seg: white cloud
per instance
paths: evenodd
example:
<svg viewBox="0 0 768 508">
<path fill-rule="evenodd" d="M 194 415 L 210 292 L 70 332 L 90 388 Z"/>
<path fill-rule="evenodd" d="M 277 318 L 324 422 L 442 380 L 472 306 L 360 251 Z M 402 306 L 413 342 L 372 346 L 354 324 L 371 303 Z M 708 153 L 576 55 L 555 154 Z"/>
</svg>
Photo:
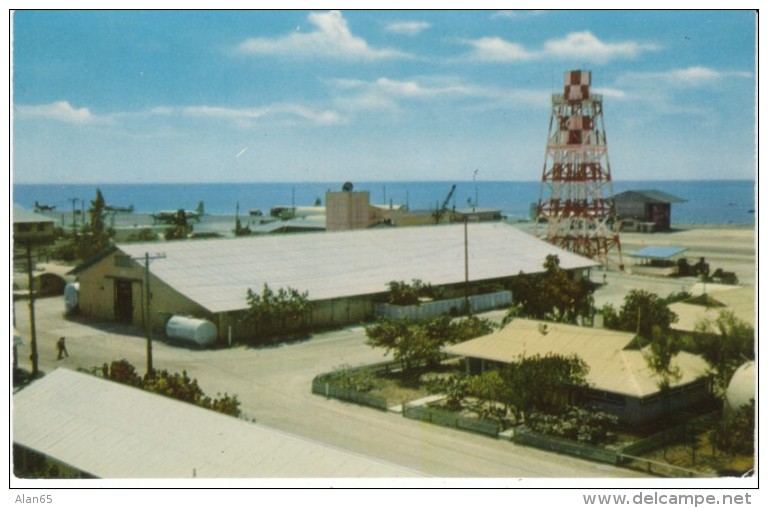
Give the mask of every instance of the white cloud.
<svg viewBox="0 0 768 508">
<path fill-rule="evenodd" d="M 230 108 L 214 106 L 190 106 L 182 108 L 181 112 L 185 115 L 190 116 L 225 119 L 240 122 L 254 120 L 267 117 L 297 118 L 318 125 L 339 124 L 343 120 L 337 112 L 328 110 L 314 110 L 305 106 L 296 104 L 275 104 L 258 108 Z"/>
<path fill-rule="evenodd" d="M 473 47 L 470 58 L 482 61 L 510 62 L 519 61 L 526 61 L 537 58 L 544 59 L 565 59 L 589 62 L 603 63 L 616 59 L 623 59 L 633 58 L 646 51 L 652 51 L 659 48 L 655 45 L 629 41 L 610 43 L 604 42 L 587 30 L 583 32 L 573 32 L 560 39 L 552 39 L 545 42 L 542 49 L 531 49 L 517 43 L 508 41 L 498 37 L 486 37 L 464 42 Z"/>
<path fill-rule="evenodd" d="M 519 44 L 506 41 L 498 37 L 485 37 L 466 42 L 474 48 L 472 55 L 473 58 L 484 61 L 526 61 L 531 59 L 535 56 L 523 46 Z"/>
<path fill-rule="evenodd" d="M 366 111 L 385 111 L 393 113 L 404 113 L 411 108 L 400 106 L 403 101 L 419 101 L 423 103 L 431 102 L 443 105 L 448 101 L 463 101 L 463 107 L 468 111 L 481 111 L 512 108 L 517 109 L 521 107 L 527 108 L 537 104 L 545 104 L 549 101 L 550 91 L 541 90 L 480 86 L 462 81 L 452 77 L 432 77 L 398 80 L 382 77 L 372 81 L 345 79 L 325 80 L 328 84 L 334 87 L 340 92 L 335 99 L 336 106 L 351 113 Z"/>
<path fill-rule="evenodd" d="M 633 72 L 624 74 L 617 79 L 617 82 L 626 85 L 647 86 L 655 84 L 666 86 L 683 87 L 695 87 L 707 85 L 724 80 L 731 77 L 740 78 L 753 78 L 752 73 L 740 71 L 720 71 L 705 67 L 695 66 L 682 69 L 674 69 L 662 72 Z"/>
<path fill-rule="evenodd" d="M 591 89 L 593 93 L 616 99 L 624 99 L 628 97 L 627 93 L 622 90 L 614 88 L 599 87 L 595 87 Z"/>
<path fill-rule="evenodd" d="M 371 48 L 365 40 L 352 34 L 344 17 L 338 10 L 324 13 L 313 13 L 308 16 L 308 20 L 316 29 L 308 33 L 297 32 L 278 38 L 250 38 L 241 43 L 238 47 L 238 51 L 247 54 L 287 55 L 304 58 L 310 57 L 349 58 L 367 60 L 371 60 L 406 57 L 407 55 L 396 50 Z"/>
<path fill-rule="evenodd" d="M 83 124 L 95 122 L 97 120 L 87 107 L 79 108 L 74 108 L 66 101 L 58 101 L 50 104 L 34 105 L 20 105 L 15 108 L 18 113 L 23 116 L 51 119 L 68 123 L 72 123 Z"/>
<path fill-rule="evenodd" d="M 656 45 L 639 43 L 632 41 L 609 43 L 602 41 L 589 31 L 570 33 L 563 38 L 547 41 L 544 45 L 544 53 L 549 56 L 560 58 L 582 59 L 600 62 L 606 62 L 619 58 L 633 58 L 645 51 L 651 51 L 659 49 Z"/>
<path fill-rule="evenodd" d="M 423 85 L 414 80 L 408 81 L 400 81 L 387 78 L 378 78 L 373 86 L 382 91 L 389 94 L 410 97 L 432 97 L 440 95 L 452 94 L 459 95 L 470 95 L 474 93 L 470 88 L 460 85 L 433 86 Z"/>
<path fill-rule="evenodd" d="M 498 11 L 492 15 L 492 19 L 502 18 L 511 19 L 517 19 L 533 17 L 538 16 L 543 14 L 548 11 L 542 10 L 502 10 Z"/>
<path fill-rule="evenodd" d="M 388 24 L 385 28 L 389 32 L 411 36 L 416 35 L 431 27 L 430 23 L 426 22 L 408 21 L 396 22 Z"/>
</svg>

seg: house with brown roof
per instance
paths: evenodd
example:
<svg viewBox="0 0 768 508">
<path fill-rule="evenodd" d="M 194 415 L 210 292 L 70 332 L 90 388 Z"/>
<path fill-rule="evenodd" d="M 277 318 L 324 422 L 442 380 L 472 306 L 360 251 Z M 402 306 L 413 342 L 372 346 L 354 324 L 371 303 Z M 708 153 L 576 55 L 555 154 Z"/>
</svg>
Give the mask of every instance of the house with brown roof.
<svg viewBox="0 0 768 508">
<path fill-rule="evenodd" d="M 650 368 L 647 360 L 648 350 L 637 348 L 634 333 L 525 319 L 515 319 L 505 327 L 491 334 L 445 348 L 445 352 L 466 358 L 468 373 L 477 374 L 536 355 L 558 354 L 566 356 L 577 355 L 590 367 L 586 377 L 588 387 L 579 394 L 590 407 L 617 415 L 622 423 L 637 426 L 663 417 L 667 411 L 676 412 L 694 407 L 709 400 L 711 395 L 708 367 L 703 358 L 686 352 L 680 352 L 672 359 L 672 367 L 679 371 L 680 377 L 670 380 L 670 387 L 665 393 L 660 389 L 662 378 Z"/>
</svg>

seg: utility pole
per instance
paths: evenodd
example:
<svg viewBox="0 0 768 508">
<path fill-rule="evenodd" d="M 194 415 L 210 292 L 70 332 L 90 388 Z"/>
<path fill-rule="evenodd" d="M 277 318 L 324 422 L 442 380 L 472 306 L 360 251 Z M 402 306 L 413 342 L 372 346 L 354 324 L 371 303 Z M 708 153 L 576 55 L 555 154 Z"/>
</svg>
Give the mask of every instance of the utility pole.
<svg viewBox="0 0 768 508">
<path fill-rule="evenodd" d="M 77 236 L 76 215 L 76 211 L 75 204 L 81 199 L 77 198 L 68 198 L 68 199 L 72 204 L 72 221 L 73 233 L 75 237 Z"/>
<path fill-rule="evenodd" d="M 30 348 L 31 350 L 30 359 L 32 363 L 32 368 L 31 377 L 36 378 L 39 372 L 38 365 L 37 339 L 36 335 L 35 316 L 34 290 L 33 281 L 32 248 L 32 242 L 27 240 L 26 244 L 27 264 L 29 295 L 30 330 Z"/>
<path fill-rule="evenodd" d="M 147 357 L 147 376 L 151 377 L 154 373 L 152 354 L 152 334 L 151 311 L 150 271 L 150 261 L 157 259 L 162 259 L 166 257 L 165 253 L 159 253 L 152 255 L 146 252 L 144 256 L 144 275 L 145 279 L 144 283 L 145 289 L 145 321 L 147 337 L 146 349 Z M 132 258 L 135 260 L 142 258 Z"/>
<path fill-rule="evenodd" d="M 469 274 L 468 251 L 468 217 L 469 216 L 465 215 L 464 220 L 464 252 L 465 264 L 465 286 L 464 290 L 465 294 L 465 309 L 467 313 L 471 313 L 471 310 L 469 300 Z"/>
</svg>

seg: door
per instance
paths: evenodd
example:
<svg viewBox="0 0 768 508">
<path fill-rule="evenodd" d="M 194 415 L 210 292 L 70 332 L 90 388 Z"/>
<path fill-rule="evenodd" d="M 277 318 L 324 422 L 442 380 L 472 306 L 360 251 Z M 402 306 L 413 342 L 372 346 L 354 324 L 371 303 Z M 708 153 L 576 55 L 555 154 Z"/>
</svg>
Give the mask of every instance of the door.
<svg viewBox="0 0 768 508">
<path fill-rule="evenodd" d="M 133 315 L 133 299 L 132 282 L 129 280 L 118 280 L 115 280 L 114 308 L 115 310 L 115 319 L 121 322 L 132 323 Z"/>
</svg>

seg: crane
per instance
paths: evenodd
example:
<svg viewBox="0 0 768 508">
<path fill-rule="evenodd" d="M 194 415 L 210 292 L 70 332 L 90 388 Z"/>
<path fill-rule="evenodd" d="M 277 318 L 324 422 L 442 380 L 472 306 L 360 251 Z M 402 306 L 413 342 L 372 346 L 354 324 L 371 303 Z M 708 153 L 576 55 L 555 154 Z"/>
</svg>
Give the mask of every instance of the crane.
<svg viewBox="0 0 768 508">
<path fill-rule="evenodd" d="M 433 216 L 435 220 L 435 225 L 440 223 L 445 212 L 447 210 L 448 204 L 456 189 L 456 185 L 454 184 L 446 197 L 443 202 L 441 207 L 434 212 Z"/>
</svg>

